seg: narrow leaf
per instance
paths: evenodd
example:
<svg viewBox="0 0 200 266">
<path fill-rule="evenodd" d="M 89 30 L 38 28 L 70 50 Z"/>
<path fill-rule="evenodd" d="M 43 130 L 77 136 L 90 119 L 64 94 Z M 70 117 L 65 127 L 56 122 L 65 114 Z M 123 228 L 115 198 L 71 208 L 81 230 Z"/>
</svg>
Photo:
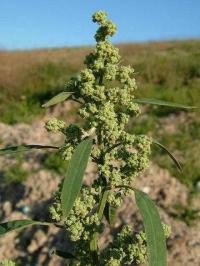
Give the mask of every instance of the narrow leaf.
<svg viewBox="0 0 200 266">
<path fill-rule="evenodd" d="M 178 108 L 189 109 L 193 109 L 198 107 L 192 106 L 182 105 L 182 104 L 171 102 L 161 100 L 150 98 L 142 98 L 140 99 L 134 99 L 133 102 L 141 104 L 150 104 L 164 106 Z"/>
<path fill-rule="evenodd" d="M 114 222 L 116 216 L 117 208 L 111 205 L 107 202 L 104 210 L 104 215 L 109 224 L 112 225 Z"/>
<path fill-rule="evenodd" d="M 107 190 L 105 191 L 104 191 L 102 196 L 97 210 L 98 216 L 98 218 L 101 220 L 102 219 L 107 200 L 109 193 L 109 191 Z M 98 259 L 98 247 L 97 240 L 98 236 L 97 232 L 95 232 L 92 237 L 90 243 L 90 250 L 92 253 L 92 254 L 94 261 L 97 261 Z"/>
<path fill-rule="evenodd" d="M 167 261 L 166 242 L 162 225 L 159 214 L 156 207 L 154 203 L 148 196 L 146 193 L 136 190 L 135 189 L 135 194 L 136 202 L 142 216 L 146 235 L 147 241 L 147 249 L 149 265 L 152 266 L 167 266 Z"/>
<path fill-rule="evenodd" d="M 114 222 L 116 216 L 117 208 L 113 206 L 112 206 L 108 203 L 107 202 L 104 214 L 109 224 L 112 225 Z"/>
<path fill-rule="evenodd" d="M 107 200 L 109 193 L 109 191 L 107 190 L 105 191 L 104 192 L 100 202 L 98 210 L 98 216 L 100 220 L 102 219 L 103 215 Z"/>
<path fill-rule="evenodd" d="M 49 101 L 42 105 L 42 107 L 45 107 L 46 108 L 57 104 L 64 101 L 71 96 L 72 92 L 62 92 L 60 93 L 49 100 Z"/>
<path fill-rule="evenodd" d="M 22 229 L 24 227 L 31 225 L 50 225 L 50 224 L 46 222 L 42 222 L 30 220 L 15 220 L 13 221 L 5 222 L 0 224 L 0 235 L 2 235 L 14 230 L 18 229 Z"/>
<path fill-rule="evenodd" d="M 0 149 L 0 155 L 14 154 L 15 153 L 24 152 L 29 151 L 33 149 L 59 149 L 59 147 L 48 145 L 21 145 L 19 146 L 12 146 L 2 149 Z"/>
<path fill-rule="evenodd" d="M 181 173 L 182 169 L 182 168 L 180 164 L 176 158 L 171 154 L 167 148 L 160 143 L 155 140 L 153 140 L 152 143 L 156 145 L 160 148 L 166 152 L 173 161 Z"/>
<path fill-rule="evenodd" d="M 94 254 L 97 253 L 98 248 L 97 241 L 97 233 L 95 232 L 92 237 L 91 241 L 90 242 L 90 249 Z"/>
<path fill-rule="evenodd" d="M 92 140 L 90 139 L 86 139 L 79 144 L 75 150 L 70 161 L 68 165 L 67 171 L 65 176 L 63 185 L 61 193 L 61 205 L 63 216 L 66 218 L 68 215 L 80 190 L 82 185 L 82 182 L 84 174 L 89 158 L 91 152 L 92 144 Z"/>
<path fill-rule="evenodd" d="M 68 252 L 61 251 L 61 250 L 54 249 L 51 251 L 51 255 L 55 255 L 62 258 L 69 259 L 73 259 L 76 257 L 74 255 Z"/>
<path fill-rule="evenodd" d="M 91 255 L 93 259 L 93 261 L 94 261 L 96 265 L 100 265 L 98 263 L 98 247 L 97 240 L 98 236 L 97 232 L 95 232 L 92 237 L 91 241 L 90 242 L 90 249 Z"/>
</svg>

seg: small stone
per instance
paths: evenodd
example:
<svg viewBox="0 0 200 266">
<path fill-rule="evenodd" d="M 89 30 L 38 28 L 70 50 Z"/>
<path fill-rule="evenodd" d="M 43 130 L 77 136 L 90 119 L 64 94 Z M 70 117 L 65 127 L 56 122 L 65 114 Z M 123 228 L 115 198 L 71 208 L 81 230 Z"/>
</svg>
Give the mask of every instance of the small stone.
<svg viewBox="0 0 200 266">
<path fill-rule="evenodd" d="M 142 191 L 145 193 L 149 194 L 151 190 L 149 186 L 146 186 L 142 188 Z"/>
</svg>

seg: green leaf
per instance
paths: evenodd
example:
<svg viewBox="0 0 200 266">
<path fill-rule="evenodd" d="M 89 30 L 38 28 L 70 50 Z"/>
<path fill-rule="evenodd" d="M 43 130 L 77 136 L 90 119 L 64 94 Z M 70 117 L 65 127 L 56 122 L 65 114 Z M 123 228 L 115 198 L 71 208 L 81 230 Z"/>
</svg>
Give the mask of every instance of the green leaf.
<svg viewBox="0 0 200 266">
<path fill-rule="evenodd" d="M 109 190 L 108 190 L 104 191 L 104 192 L 100 202 L 98 209 L 98 216 L 100 220 L 102 219 L 103 215 L 107 200 L 109 194 Z"/>
<path fill-rule="evenodd" d="M 80 190 L 81 188 L 85 170 L 88 162 L 91 151 L 92 145 L 92 140 L 90 139 L 86 139 L 79 144 L 75 150 L 70 161 L 68 165 L 67 171 L 65 176 L 63 185 L 61 193 L 61 205 L 63 216 L 66 218 L 68 215 Z"/>
<path fill-rule="evenodd" d="M 33 149 L 59 149 L 59 147 L 47 145 L 21 145 L 19 146 L 12 146 L 2 149 L 0 149 L 0 155 L 5 155 L 12 154 L 16 153 L 29 151 Z"/>
<path fill-rule="evenodd" d="M 146 235 L 147 241 L 147 249 L 149 265 L 152 266 L 167 266 L 167 260 L 166 241 L 163 228 L 162 225 L 159 214 L 156 207 L 154 203 L 148 196 L 146 193 L 136 190 L 135 189 L 135 194 L 136 202 L 142 216 Z"/>
<path fill-rule="evenodd" d="M 108 203 L 107 202 L 104 214 L 109 224 L 112 225 L 114 222 L 116 216 L 117 208 L 113 206 L 112 206 Z"/>
<path fill-rule="evenodd" d="M 98 234 L 96 231 L 92 236 L 92 238 L 90 242 L 90 248 L 91 256 L 95 265 L 99 265 L 98 262 L 98 243 L 97 245 Z"/>
<path fill-rule="evenodd" d="M 26 227 L 30 225 L 51 225 L 51 224 L 46 222 L 42 222 L 30 220 L 16 220 L 12 221 L 6 222 L 0 224 L 0 235 L 2 235 L 14 230 L 19 229 L 23 229 L 21 228 Z"/>
<path fill-rule="evenodd" d="M 193 109 L 198 107 L 193 106 L 189 106 L 176 103 L 172 102 L 165 101 L 151 98 L 142 98 L 140 99 L 134 99 L 133 102 L 140 104 L 150 104 L 164 106 L 178 108 L 189 109 Z"/>
<path fill-rule="evenodd" d="M 176 158 L 171 154 L 167 148 L 160 143 L 155 140 L 153 140 L 152 143 L 156 145 L 160 148 L 166 152 L 173 161 L 181 173 L 182 169 L 182 168 L 180 164 Z"/>
<path fill-rule="evenodd" d="M 51 251 L 51 255 L 55 255 L 62 258 L 69 259 L 73 259 L 76 257 L 74 255 L 68 252 L 64 252 L 60 250 L 54 249 Z"/>
<path fill-rule="evenodd" d="M 98 234 L 95 232 L 92 237 L 91 241 L 90 242 L 90 251 L 94 252 L 93 253 L 93 254 L 97 253 L 98 247 L 97 242 L 97 238 Z"/>
<path fill-rule="evenodd" d="M 98 243 L 97 245 L 98 234 L 96 231 L 92 236 L 90 243 L 90 250 L 92 254 L 93 260 L 97 262 L 98 260 Z M 101 220 L 103 216 L 103 215 L 107 200 L 109 194 L 109 190 L 106 190 L 104 191 L 102 196 L 97 210 L 98 216 L 99 219 Z"/>
<path fill-rule="evenodd" d="M 60 93 L 49 100 L 49 101 L 42 105 L 42 107 L 45 107 L 46 108 L 57 104 L 64 101 L 71 96 L 72 92 L 62 92 Z"/>
</svg>

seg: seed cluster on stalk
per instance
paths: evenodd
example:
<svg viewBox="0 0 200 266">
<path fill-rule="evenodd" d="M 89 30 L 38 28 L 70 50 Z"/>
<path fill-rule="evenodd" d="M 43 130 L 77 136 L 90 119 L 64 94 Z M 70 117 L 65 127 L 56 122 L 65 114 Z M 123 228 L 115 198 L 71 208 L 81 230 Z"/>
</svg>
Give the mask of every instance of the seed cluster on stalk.
<svg viewBox="0 0 200 266">
<path fill-rule="evenodd" d="M 91 136 L 93 139 L 93 147 L 91 155 L 91 161 L 96 163 L 98 171 L 98 177 L 90 187 L 83 186 L 79 195 L 67 219 L 63 219 L 61 213 L 60 190 L 55 194 L 55 203 L 49 208 L 53 219 L 59 222 L 63 222 L 66 229 L 75 245 L 76 261 L 71 262 L 71 265 L 77 265 L 88 266 L 93 265 L 91 260 L 90 251 L 90 242 L 94 233 L 102 233 L 104 227 L 103 220 L 98 217 L 96 210 L 104 190 L 109 187 L 108 204 L 116 208 L 122 204 L 123 197 L 130 194 L 131 190 L 128 188 L 141 171 L 148 167 L 149 160 L 151 141 L 147 136 L 130 134 L 126 130 L 126 126 L 130 118 L 141 114 L 138 104 L 134 103 L 134 95 L 137 88 L 134 73 L 134 69 L 130 66 L 122 66 L 118 48 L 114 47 L 108 39 L 116 33 L 117 28 L 115 24 L 107 18 L 107 14 L 102 11 L 98 11 L 92 16 L 93 22 L 100 24 L 95 36 L 97 44 L 94 51 L 87 55 L 84 62 L 86 67 L 81 71 L 79 75 L 72 77 L 66 85 L 66 91 L 72 92 L 72 100 L 78 101 L 80 105 L 78 112 L 83 120 L 83 125 L 79 126 L 74 124 L 68 125 L 64 122 L 54 118 L 48 121 L 45 126 L 48 131 L 57 132 L 62 132 L 65 136 L 65 142 L 60 150 L 63 160 L 70 160 L 70 159 L 75 148 L 85 136 Z M 144 231 L 134 235 L 130 227 L 125 226 L 119 234 L 114 239 L 102 252 L 100 256 L 100 265 L 114 266 L 123 265 L 131 265 L 132 262 L 141 263 L 146 259 L 146 244 Z"/>
</svg>

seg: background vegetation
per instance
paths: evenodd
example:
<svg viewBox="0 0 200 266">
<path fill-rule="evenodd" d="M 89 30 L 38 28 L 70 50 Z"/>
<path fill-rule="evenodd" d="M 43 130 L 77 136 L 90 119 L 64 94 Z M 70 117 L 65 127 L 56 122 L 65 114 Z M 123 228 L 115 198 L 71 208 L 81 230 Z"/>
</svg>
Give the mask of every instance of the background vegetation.
<svg viewBox="0 0 200 266">
<path fill-rule="evenodd" d="M 91 49 L 89 46 L 84 48 L 69 48 L 11 52 L 5 51 L 0 51 L 0 121 L 4 123 L 13 124 L 21 122 L 30 123 L 44 114 L 41 104 L 57 93 L 63 90 L 64 85 L 71 75 L 75 74 L 84 66 L 82 64 L 84 57 Z M 129 64 L 134 67 L 139 89 L 137 93 L 139 97 L 149 97 L 178 102 L 190 105 L 200 106 L 200 40 L 190 40 L 186 41 L 181 41 L 163 42 L 144 44 L 134 44 L 118 45 L 123 59 L 123 64 Z M 135 120 L 130 123 L 128 130 L 142 133 L 146 132 L 165 145 L 177 156 L 183 166 L 183 174 L 178 175 L 171 161 L 157 149 L 153 150 L 152 159 L 161 166 L 170 170 L 170 172 L 178 178 L 190 188 L 191 192 L 196 192 L 200 181 L 200 144 L 199 140 L 200 132 L 200 115 L 199 111 L 187 112 L 180 110 L 163 107 L 156 107 L 148 106 L 143 109 L 143 122 Z M 48 168 L 54 158 L 51 156 L 45 159 L 45 166 Z M 58 172 L 62 172 L 62 165 L 55 166 Z M 9 174 L 11 180 L 14 173 L 11 168 Z M 25 172 L 22 176 L 26 176 Z"/>
</svg>

